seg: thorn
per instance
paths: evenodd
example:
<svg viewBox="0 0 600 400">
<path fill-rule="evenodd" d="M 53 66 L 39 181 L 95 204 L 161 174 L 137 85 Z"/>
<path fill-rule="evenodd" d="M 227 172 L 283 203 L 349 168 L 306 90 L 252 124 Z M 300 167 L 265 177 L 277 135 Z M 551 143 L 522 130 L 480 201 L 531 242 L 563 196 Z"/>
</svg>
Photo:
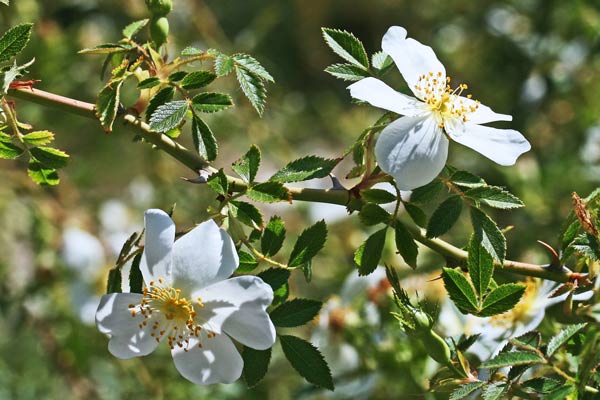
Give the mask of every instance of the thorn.
<svg viewBox="0 0 600 400">
<path fill-rule="evenodd" d="M 188 182 L 196 184 L 202 184 L 206 183 L 210 175 L 208 171 L 204 170 L 199 170 L 198 172 L 198 176 L 194 178 L 181 177 L 181 180 L 182 179 Z"/>
<path fill-rule="evenodd" d="M 331 173 L 330 172 L 329 176 L 332 182 L 332 190 L 347 190 L 341 183 L 337 177 Z"/>
<path fill-rule="evenodd" d="M 536 241 L 550 253 L 552 258 L 551 262 L 548 266 L 548 270 L 558 271 L 562 270 L 560 260 L 560 258 L 558 254 L 554 248 L 548 244 L 540 240 Z"/>
</svg>

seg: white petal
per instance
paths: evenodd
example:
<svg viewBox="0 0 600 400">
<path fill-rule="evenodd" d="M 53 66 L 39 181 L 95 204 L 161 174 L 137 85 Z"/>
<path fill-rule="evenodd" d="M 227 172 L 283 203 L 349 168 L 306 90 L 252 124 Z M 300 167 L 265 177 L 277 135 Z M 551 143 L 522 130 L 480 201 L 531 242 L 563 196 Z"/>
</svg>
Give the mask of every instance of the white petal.
<svg viewBox="0 0 600 400">
<path fill-rule="evenodd" d="M 497 163 L 504 166 L 513 165 L 520 155 L 530 150 L 531 146 L 521 133 L 515 130 L 505 129 L 499 129 L 475 124 L 452 121 L 447 121 L 446 125 L 446 129 L 450 137 L 457 142 L 462 144 L 476 151 Z"/>
<path fill-rule="evenodd" d="M 147 284 L 151 281 L 160 278 L 164 278 L 170 284 L 171 278 L 172 249 L 175 236 L 175 226 L 172 220 L 164 211 L 157 209 L 150 209 L 145 212 L 145 245 L 140 264 L 140 269 L 142 273 L 144 280 Z"/>
<path fill-rule="evenodd" d="M 203 385 L 218 383 L 231 383 L 237 380 L 241 375 L 243 367 L 243 361 L 238 351 L 230 339 L 225 335 L 221 334 L 209 339 L 203 336 L 202 343 L 202 348 L 198 348 L 198 339 L 191 339 L 186 353 L 184 348 L 175 347 L 171 352 L 177 369 L 183 377 L 196 384 Z"/>
<path fill-rule="evenodd" d="M 176 241 L 173 247 L 173 270 L 174 286 L 181 289 L 185 292 L 190 292 L 210 285 L 215 282 L 221 281 L 229 277 L 238 266 L 239 260 L 233 241 L 225 231 L 219 228 L 213 220 L 209 220 L 199 225 Z"/>
<path fill-rule="evenodd" d="M 399 189 L 404 190 L 411 190 L 424 185 L 428 183 L 436 177 L 444 167 L 447 158 L 448 148 L 448 142 L 432 115 L 425 117 L 401 117 L 386 127 L 380 135 L 375 147 L 376 160 L 383 171 L 393 176 Z"/>
<path fill-rule="evenodd" d="M 401 115 L 413 116 L 418 115 L 423 113 L 423 109 L 424 103 L 412 97 L 408 96 L 396 91 L 383 82 L 375 78 L 370 77 L 361 80 L 349 86 L 350 93 L 353 98 L 365 101 L 376 107 L 382 108 L 386 110 L 392 111 Z"/>
<path fill-rule="evenodd" d="M 113 356 L 123 359 L 147 355 L 153 351 L 157 347 L 158 343 L 155 338 L 151 336 L 152 331 L 151 327 L 152 323 L 149 323 L 140 330 L 139 325 L 144 321 L 144 317 L 138 313 L 134 318 L 131 314 L 131 310 L 127 307 L 131 304 L 139 304 L 142 298 L 142 294 L 128 293 L 115 293 L 104 295 L 101 300 L 96 314 L 96 323 L 99 330 L 103 333 L 111 335 L 108 348 Z"/>
<path fill-rule="evenodd" d="M 406 39 L 407 32 L 404 28 L 396 26 L 391 26 L 382 39 L 382 50 L 392 58 L 411 90 L 415 93 L 415 88 L 420 76 L 431 72 L 435 74 L 441 72 L 440 80 L 445 82 L 446 76 L 446 72 L 444 67 L 438 59 L 431 47 L 424 45 L 413 39 Z"/>
<path fill-rule="evenodd" d="M 213 284 L 194 293 L 192 298 L 201 297 L 205 307 L 198 309 L 198 319 L 207 321 L 206 328 L 219 332 L 225 332 L 239 342 L 249 347 L 260 350 L 272 347 L 275 341 L 275 329 L 266 311 L 273 299 L 273 292 L 270 286 L 262 281 L 258 276 L 241 276 Z"/>
<path fill-rule="evenodd" d="M 512 121 L 512 116 L 510 115 L 495 113 L 491 108 L 486 106 L 471 99 L 461 96 L 459 96 L 457 100 L 463 105 L 467 107 L 477 107 L 475 111 L 466 114 L 467 121 L 473 124 L 483 124 L 496 121 Z"/>
</svg>

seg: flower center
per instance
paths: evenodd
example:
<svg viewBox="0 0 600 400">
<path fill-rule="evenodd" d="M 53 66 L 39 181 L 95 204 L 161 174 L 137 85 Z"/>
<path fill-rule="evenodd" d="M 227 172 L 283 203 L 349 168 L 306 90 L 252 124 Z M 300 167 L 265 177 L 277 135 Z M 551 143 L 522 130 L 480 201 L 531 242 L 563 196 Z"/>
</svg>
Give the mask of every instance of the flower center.
<svg viewBox="0 0 600 400">
<path fill-rule="evenodd" d="M 490 318 L 490 323 L 495 326 L 503 327 L 507 328 L 514 327 L 517 322 L 524 324 L 528 323 L 532 316 L 531 313 L 534 307 L 534 304 L 537 297 L 538 290 L 538 286 L 534 280 L 528 279 L 525 283 L 526 286 L 525 291 L 521 299 L 514 308 L 509 311 L 499 315 L 494 316 Z"/>
<path fill-rule="evenodd" d="M 426 103 L 429 109 L 436 117 L 440 128 L 444 128 L 445 120 L 452 118 L 459 118 L 463 122 L 467 122 L 467 115 L 475 111 L 480 106 L 478 101 L 468 104 L 460 96 L 464 90 L 468 89 L 467 84 L 461 84 L 453 90 L 450 85 L 451 77 L 444 78 L 441 72 L 430 72 L 420 76 L 415 87 L 415 94 Z M 469 99 L 472 97 L 469 93 L 466 97 Z"/>
<path fill-rule="evenodd" d="M 132 317 L 143 315 L 143 319 L 138 328 L 143 329 L 151 323 L 151 335 L 159 343 L 163 337 L 166 337 L 170 348 L 174 349 L 177 345 L 187 351 L 192 337 L 198 339 L 198 346 L 202 348 L 201 331 L 205 328 L 197 320 L 197 314 L 196 307 L 200 308 L 204 306 L 200 297 L 193 301 L 181 296 L 181 290 L 166 285 L 163 279 L 159 278 L 158 283 L 151 281 L 143 291 L 143 298 L 139 304 L 130 304 L 129 308 Z M 206 335 L 209 339 L 215 336 L 214 332 L 208 330 Z"/>
</svg>

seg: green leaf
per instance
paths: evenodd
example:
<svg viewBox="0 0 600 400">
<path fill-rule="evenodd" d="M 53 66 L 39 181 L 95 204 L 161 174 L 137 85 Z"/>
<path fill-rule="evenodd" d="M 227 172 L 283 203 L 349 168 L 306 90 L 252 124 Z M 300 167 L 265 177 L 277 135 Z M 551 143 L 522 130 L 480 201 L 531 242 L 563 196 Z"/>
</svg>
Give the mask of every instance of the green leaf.
<svg viewBox="0 0 600 400">
<path fill-rule="evenodd" d="M 327 237 L 327 227 L 325 221 L 321 220 L 303 231 L 296 242 L 289 258 L 288 267 L 293 268 L 308 262 L 323 248 Z"/>
<path fill-rule="evenodd" d="M 367 189 L 360 192 L 361 196 L 365 201 L 378 204 L 384 204 L 396 201 L 396 195 L 385 190 L 379 189 Z"/>
<path fill-rule="evenodd" d="M 395 241 L 398 252 L 404 260 L 412 269 L 416 269 L 417 265 L 418 246 L 410 233 L 404 225 L 398 220 L 396 220 L 394 228 L 395 228 Z"/>
<path fill-rule="evenodd" d="M 462 400 L 466 398 L 470 394 L 474 392 L 478 389 L 485 385 L 486 382 L 480 381 L 474 381 L 476 382 L 471 382 L 463 384 L 458 387 L 452 391 L 450 395 L 449 400 Z"/>
<path fill-rule="evenodd" d="M 563 384 L 562 382 L 553 379 L 542 377 L 537 377 L 521 383 L 521 387 L 528 389 L 537 393 L 549 393 L 557 389 L 562 388 Z"/>
<path fill-rule="evenodd" d="M 434 238 L 440 236 L 450 230 L 451 228 L 456 222 L 460 216 L 462 209 L 463 201 L 461 197 L 457 195 L 453 195 L 440 204 L 436 210 L 435 210 L 430 219 L 427 228 L 427 238 Z"/>
<path fill-rule="evenodd" d="M 282 246 L 285 238 L 286 232 L 283 220 L 277 216 L 273 216 L 269 221 L 266 226 L 264 230 L 263 235 L 261 239 L 261 252 L 266 256 L 272 256 L 278 253 Z"/>
<path fill-rule="evenodd" d="M 410 202 L 417 204 L 429 204 L 433 203 L 446 187 L 440 180 L 436 178 L 425 186 L 420 187 L 413 190 L 410 196 Z"/>
<path fill-rule="evenodd" d="M 96 115 L 100 121 L 103 128 L 106 133 L 112 132 L 112 127 L 117 114 L 118 106 L 119 106 L 120 90 L 123 83 L 122 79 L 117 81 L 107 84 L 99 93 L 96 105 Z"/>
<path fill-rule="evenodd" d="M 353 34 L 346 31 L 328 28 L 322 28 L 323 36 L 326 42 L 333 51 L 345 60 L 354 65 L 365 69 L 369 68 L 369 60 L 363 45 Z"/>
<path fill-rule="evenodd" d="M 183 88 L 188 90 L 201 88 L 213 82 L 216 78 L 216 74 L 206 71 L 200 70 L 202 71 L 195 71 L 190 73 L 183 78 L 181 85 Z"/>
<path fill-rule="evenodd" d="M 517 284 L 510 283 L 498 286 L 498 287 L 490 292 L 485 298 L 478 316 L 484 317 L 501 314 L 513 308 L 520 300 L 525 290 L 525 286 Z"/>
<path fill-rule="evenodd" d="M 158 107 L 151 116 L 149 121 L 151 130 L 163 133 L 175 128 L 179 126 L 185 117 L 188 109 L 188 102 L 185 100 L 179 100 L 166 103 Z"/>
<path fill-rule="evenodd" d="M 0 39 L 0 63 L 7 61 L 21 52 L 29 41 L 33 24 L 28 23 L 15 26 L 8 30 L 4 34 Z"/>
<path fill-rule="evenodd" d="M 150 100 L 147 108 L 146 109 L 146 121 L 148 122 L 151 116 L 158 107 L 172 100 L 175 90 L 171 85 L 162 89 L 155 94 Z"/>
<path fill-rule="evenodd" d="M 476 294 L 469 280 L 459 271 L 449 268 L 443 268 L 442 278 L 446 289 L 451 299 L 463 314 L 474 313 L 477 311 L 478 305 Z"/>
<path fill-rule="evenodd" d="M 359 275 L 363 276 L 371 274 L 376 268 L 382 255 L 386 237 L 387 227 L 386 227 L 374 233 L 358 248 L 354 254 L 354 260 L 358 267 Z"/>
<path fill-rule="evenodd" d="M 508 388 L 508 384 L 504 382 L 495 382 L 484 387 L 482 395 L 482 400 L 498 400 L 502 399 Z"/>
<path fill-rule="evenodd" d="M 143 28 L 146 26 L 149 21 L 149 19 L 145 19 L 141 20 L 135 21 L 127 25 L 122 31 L 123 36 L 128 39 L 130 39 Z"/>
<path fill-rule="evenodd" d="M 258 209 L 252 204 L 240 201 L 230 201 L 230 210 L 233 216 L 243 223 L 255 229 L 262 229 L 263 225 L 263 220 L 262 215 Z"/>
<path fill-rule="evenodd" d="M 261 272 L 257 276 L 261 278 L 265 283 L 269 284 L 274 291 L 276 291 L 284 285 L 288 280 L 291 274 L 292 273 L 288 270 L 280 268 L 271 268 Z"/>
<path fill-rule="evenodd" d="M 203 52 L 200 50 L 191 46 L 187 46 L 181 53 L 181 56 L 194 56 L 202 54 Z"/>
<path fill-rule="evenodd" d="M 144 79 L 137 84 L 138 89 L 148 89 L 156 86 L 160 84 L 161 80 L 159 78 L 155 77 L 152 77 Z"/>
<path fill-rule="evenodd" d="M 466 191 L 465 195 L 470 198 L 491 207 L 501 209 L 511 209 L 523 207 L 524 203 L 517 197 L 499 187 L 493 186 L 483 186 L 481 187 L 476 187 Z"/>
<path fill-rule="evenodd" d="M 471 237 L 468 249 L 468 257 L 467 264 L 470 277 L 477 292 L 480 298 L 485 294 L 489 286 L 493 274 L 494 268 L 493 259 L 474 237 Z"/>
<path fill-rule="evenodd" d="M 332 171 L 339 161 L 338 159 L 326 159 L 316 156 L 307 156 L 293 161 L 289 163 L 284 167 L 275 173 L 269 180 L 281 182 L 294 182 L 326 177 Z"/>
<path fill-rule="evenodd" d="M 489 218 L 485 213 L 478 209 L 471 207 L 471 219 L 474 230 L 475 238 L 496 261 L 503 262 L 506 252 L 506 239 L 494 221 Z"/>
<path fill-rule="evenodd" d="M 65 167 L 68 163 L 69 155 L 62 151 L 54 148 L 48 147 L 36 147 L 30 149 L 31 155 L 38 161 L 46 167 L 55 169 Z"/>
<path fill-rule="evenodd" d="M 364 205 L 359 213 L 359 218 L 362 223 L 367 226 L 375 225 L 381 223 L 387 223 L 391 217 L 390 213 L 389 213 L 380 206 L 372 203 L 368 203 Z"/>
<path fill-rule="evenodd" d="M 200 155 L 208 161 L 212 161 L 218 157 L 218 145 L 215 137 L 209 126 L 201 119 L 194 114 L 192 118 L 192 138 L 196 149 Z"/>
<path fill-rule="evenodd" d="M 25 134 L 22 138 L 28 145 L 35 146 L 39 146 L 48 144 L 54 140 L 54 134 L 49 131 L 36 131 Z"/>
<path fill-rule="evenodd" d="M 242 251 L 238 251 L 239 261 L 239 265 L 235 273 L 247 273 L 253 271 L 258 265 L 258 261 L 250 254 L 246 252 Z"/>
<path fill-rule="evenodd" d="M 197 94 L 192 100 L 192 105 L 197 111 L 208 113 L 212 113 L 224 110 L 228 108 L 233 105 L 233 101 L 229 95 L 222 93 L 208 92 Z"/>
<path fill-rule="evenodd" d="M 268 181 L 252 186 L 245 194 L 251 199 L 260 202 L 269 203 L 281 201 L 290 201 L 290 194 L 287 188 L 282 184 L 278 182 Z"/>
<path fill-rule="evenodd" d="M 477 176 L 466 171 L 457 171 L 452 174 L 450 179 L 455 185 L 463 187 L 472 188 L 486 186 L 486 182 L 481 178 Z"/>
<path fill-rule="evenodd" d="M 20 147 L 19 147 L 12 143 L 2 141 L 4 142 L 0 142 L 0 158 L 5 159 L 14 159 L 20 156 L 24 151 L 25 150 Z"/>
<path fill-rule="evenodd" d="M 257 173 L 260 166 L 261 159 L 261 155 L 260 151 L 258 147 L 253 144 L 248 151 L 242 157 L 232 164 L 232 168 L 245 182 L 250 183 L 254 182 Z"/>
<path fill-rule="evenodd" d="M 129 275 L 129 284 L 131 293 L 143 293 L 143 277 L 140 268 L 139 268 L 142 256 L 142 253 L 138 253 L 133 259 Z"/>
<path fill-rule="evenodd" d="M 411 203 L 407 203 L 403 203 L 403 204 L 407 212 L 411 218 L 418 226 L 423 227 L 427 226 L 427 217 L 423 210 L 417 206 Z"/>
<path fill-rule="evenodd" d="M 107 282 L 107 289 L 106 294 L 115 293 L 122 293 L 121 284 L 122 279 L 121 276 L 121 272 L 120 268 L 116 267 L 109 271 Z"/>
<path fill-rule="evenodd" d="M 303 325 L 311 321 L 318 313 L 323 303 L 314 300 L 297 298 L 282 304 L 270 313 L 270 319 L 276 327 L 295 327 Z"/>
<path fill-rule="evenodd" d="M 107 43 L 99 45 L 90 48 L 86 48 L 78 51 L 78 54 L 107 54 L 111 55 L 113 53 L 120 53 L 128 51 L 134 49 L 135 47 L 131 45 L 127 45 L 116 43 Z"/>
<path fill-rule="evenodd" d="M 60 180 L 56 170 L 52 168 L 48 168 L 44 166 L 40 163 L 33 159 L 29 161 L 28 170 L 28 174 L 33 181 L 38 184 L 42 185 L 53 186 L 58 184 Z"/>
<path fill-rule="evenodd" d="M 584 234 L 577 236 L 570 245 L 576 252 L 585 257 L 591 258 L 591 259 L 596 261 L 600 261 L 600 249 L 598 239 L 592 235 L 588 233 L 584 233 Z"/>
<path fill-rule="evenodd" d="M 333 64 L 326 68 L 325 71 L 330 74 L 337 78 L 347 81 L 357 81 L 370 76 L 366 70 L 361 67 L 357 67 L 351 64 Z"/>
<path fill-rule="evenodd" d="M 372 55 L 372 64 L 375 69 L 378 70 L 378 75 L 381 76 L 391 68 L 394 64 L 392 58 L 383 51 L 379 51 Z"/>
<path fill-rule="evenodd" d="M 274 82 L 274 79 L 258 61 L 252 57 L 246 54 L 239 53 L 231 56 L 231 57 L 236 64 L 242 67 L 260 78 L 270 82 Z"/>
<path fill-rule="evenodd" d="M 284 354 L 294 369 L 311 384 L 328 389 L 333 391 L 334 387 L 331 371 L 319 350 L 310 343 L 297 337 L 289 335 L 283 335 L 279 337 Z"/>
<path fill-rule="evenodd" d="M 571 337 L 584 328 L 588 324 L 584 323 L 579 324 L 571 325 L 562 330 L 549 341 L 546 352 L 547 357 L 551 357 L 560 347 L 564 345 L 569 341 Z"/>
<path fill-rule="evenodd" d="M 266 104 L 267 92 L 263 82 L 259 77 L 243 67 L 236 67 L 236 77 L 243 92 L 259 115 L 262 116 Z"/>
<path fill-rule="evenodd" d="M 215 72 L 218 76 L 223 76 L 227 75 L 233 71 L 235 64 L 234 59 L 222 53 L 218 53 L 215 58 L 214 66 Z"/>
<path fill-rule="evenodd" d="M 546 361 L 542 356 L 534 352 L 522 351 L 515 351 L 511 352 L 507 352 L 501 353 L 489 360 L 481 364 L 479 368 L 487 368 L 485 369 L 508 367 L 510 366 L 536 364 L 545 363 Z"/>
<path fill-rule="evenodd" d="M 242 353 L 242 357 L 244 365 L 243 368 L 243 376 L 248 387 L 251 388 L 255 386 L 263 379 L 267 372 L 271 357 L 271 348 L 264 350 L 257 350 L 244 346 Z"/>
<path fill-rule="evenodd" d="M 545 400 L 563 400 L 569 398 L 568 396 L 574 392 L 576 392 L 576 387 L 570 384 L 567 384 L 549 393 L 542 398 Z"/>
<path fill-rule="evenodd" d="M 188 72 L 184 71 L 176 71 L 172 73 L 171 73 L 168 78 L 169 82 L 178 82 L 185 78 L 188 74 Z"/>
<path fill-rule="evenodd" d="M 524 350 L 535 351 L 540 348 L 541 344 L 541 334 L 536 331 L 531 331 L 526 333 L 515 338 L 509 339 L 509 343 L 515 347 L 519 349 Z"/>
<path fill-rule="evenodd" d="M 229 188 L 227 177 L 222 168 L 218 172 L 214 173 L 208 178 L 207 183 L 216 193 L 223 196 L 227 195 Z"/>
</svg>

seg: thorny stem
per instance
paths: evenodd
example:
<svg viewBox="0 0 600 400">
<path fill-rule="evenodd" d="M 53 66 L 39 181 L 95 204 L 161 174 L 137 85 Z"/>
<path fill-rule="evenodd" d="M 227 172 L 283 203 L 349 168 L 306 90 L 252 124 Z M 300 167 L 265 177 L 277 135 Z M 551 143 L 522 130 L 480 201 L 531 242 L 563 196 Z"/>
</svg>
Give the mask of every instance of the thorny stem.
<svg viewBox="0 0 600 400">
<path fill-rule="evenodd" d="M 119 117 L 128 129 L 137 134 L 167 153 L 184 165 L 196 173 L 202 169 L 213 173 L 218 171 L 206 161 L 194 153 L 165 135 L 151 130 L 148 125 L 132 114 L 124 114 Z M 94 104 L 80 101 L 33 88 L 18 88 L 9 90 L 8 94 L 13 97 L 22 99 L 30 102 L 93 119 L 97 119 Z M 506 271 L 522 275 L 542 278 L 562 283 L 581 280 L 585 282 L 586 275 L 577 273 L 550 270 L 540 265 L 524 263 L 516 261 L 506 260 L 501 264 L 496 265 Z M 293 200 L 334 204 L 346 207 L 352 198 L 352 194 L 349 190 L 341 189 L 316 189 L 287 187 Z M 452 245 L 440 239 L 433 239 L 427 238 L 424 230 L 416 226 L 407 223 L 407 227 L 417 241 L 443 256 L 460 261 L 467 261 L 467 252 Z M 229 187 L 236 192 L 248 190 L 248 185 L 240 179 L 228 175 Z"/>
</svg>

